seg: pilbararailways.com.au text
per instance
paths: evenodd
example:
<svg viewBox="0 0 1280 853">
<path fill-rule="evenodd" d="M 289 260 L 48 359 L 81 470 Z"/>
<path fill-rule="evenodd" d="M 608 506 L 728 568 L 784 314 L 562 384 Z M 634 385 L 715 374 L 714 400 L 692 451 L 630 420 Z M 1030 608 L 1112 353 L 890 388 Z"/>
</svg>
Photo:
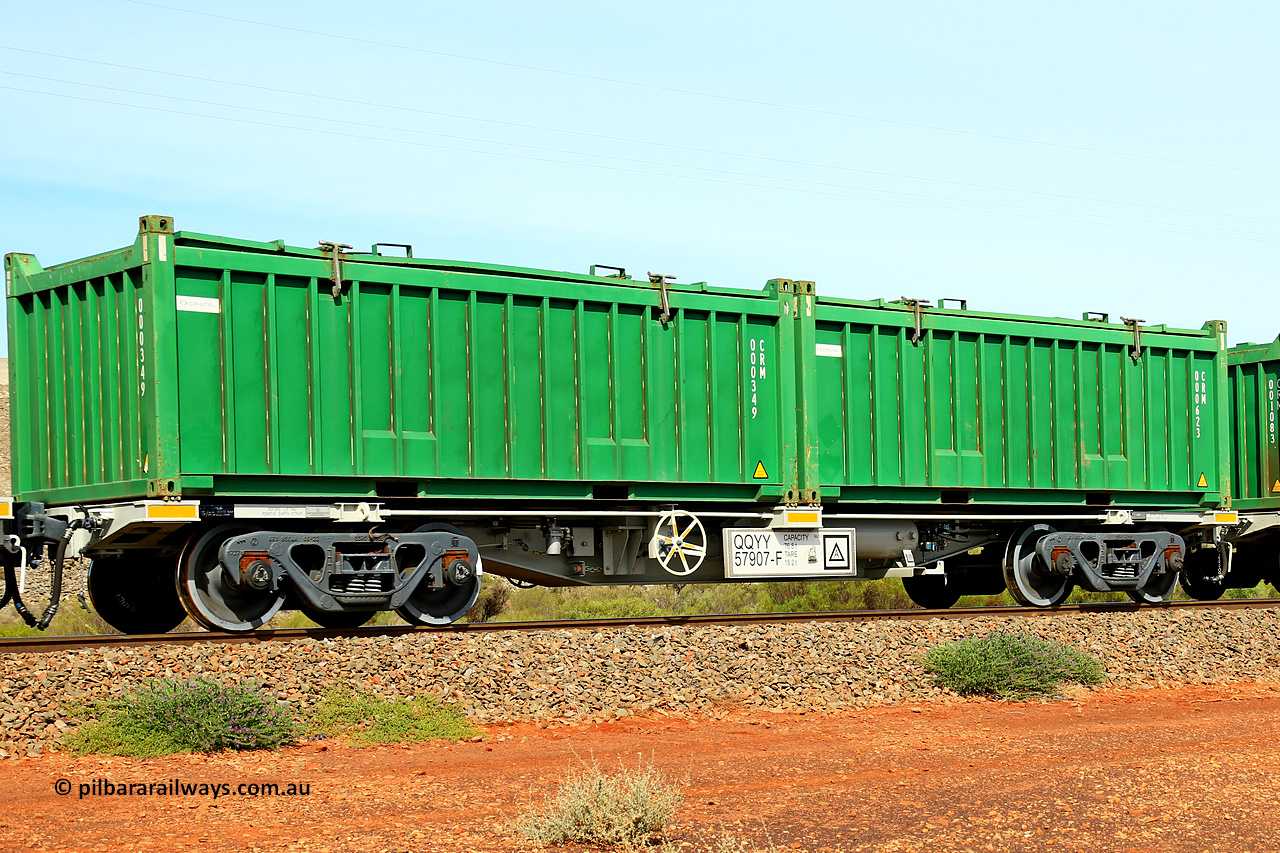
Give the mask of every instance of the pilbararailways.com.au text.
<svg viewBox="0 0 1280 853">
<path fill-rule="evenodd" d="M 238 782 L 191 782 L 175 778 L 161 781 L 133 782 L 116 782 L 106 778 L 96 778 L 86 782 L 72 783 L 70 779 L 60 778 L 54 782 L 55 793 L 61 796 L 76 794 L 78 799 L 90 797 L 163 797 L 194 796 L 214 798 L 238 796 L 251 797 L 274 796 L 307 796 L 311 794 L 311 783 Z"/>
</svg>

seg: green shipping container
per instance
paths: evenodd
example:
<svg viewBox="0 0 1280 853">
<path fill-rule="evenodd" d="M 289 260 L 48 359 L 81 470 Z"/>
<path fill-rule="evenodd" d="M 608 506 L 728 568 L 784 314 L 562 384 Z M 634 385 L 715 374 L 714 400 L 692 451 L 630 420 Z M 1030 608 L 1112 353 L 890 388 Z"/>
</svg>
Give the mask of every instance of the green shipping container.
<svg viewBox="0 0 1280 853">
<path fill-rule="evenodd" d="M 175 231 L 170 217 L 148 216 L 132 247 L 45 269 L 30 255 L 6 255 L 15 491 L 19 499 L 61 504 L 172 496 L 477 499 L 509 501 L 787 502 L 1215 506 L 1230 500 L 1225 330 L 1218 322 L 1196 331 L 1038 318 L 816 297 L 813 283 L 776 279 L 759 292 L 401 257 L 298 248 Z"/>
<path fill-rule="evenodd" d="M 1246 344 L 1232 348 L 1228 354 L 1231 401 L 1233 412 L 1232 453 L 1232 489 L 1237 508 L 1251 510 L 1280 508 L 1280 444 L 1277 437 L 1280 413 L 1280 339 L 1266 345 Z"/>
<path fill-rule="evenodd" d="M 916 309 L 909 301 L 892 303 L 818 299 L 814 311 L 814 340 L 806 345 L 815 365 L 804 399 L 811 399 L 809 486 L 820 489 L 824 500 L 892 502 L 1149 506 L 1216 506 L 1228 500 L 1225 324 L 1213 321 L 1196 331 L 1145 325 L 1136 339 L 1133 326 L 1089 320 L 1076 321 L 981 313 L 950 307 Z"/>
<path fill-rule="evenodd" d="M 60 504 L 182 495 L 465 498 L 774 501 L 791 497 L 797 470 L 793 282 L 779 280 L 757 293 L 671 283 L 663 318 L 663 287 L 646 281 L 396 257 L 335 253 L 176 231 L 169 217 L 148 216 L 133 246 L 44 270 L 30 254 L 6 256 L 15 491 L 19 499 Z"/>
</svg>

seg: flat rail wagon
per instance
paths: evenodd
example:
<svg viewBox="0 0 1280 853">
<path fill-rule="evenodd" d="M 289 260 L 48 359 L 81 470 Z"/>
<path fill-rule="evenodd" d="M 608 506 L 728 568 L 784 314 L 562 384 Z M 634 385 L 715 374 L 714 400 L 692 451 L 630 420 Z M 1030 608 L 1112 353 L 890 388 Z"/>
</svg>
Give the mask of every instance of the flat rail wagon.
<svg viewBox="0 0 1280 853">
<path fill-rule="evenodd" d="M 1007 587 L 1024 604 L 1054 606 L 1078 584 L 1154 602 L 1169 596 L 1190 552 L 1211 549 L 1233 521 L 1225 325 L 1180 330 L 1099 316 L 1065 320 L 977 312 L 951 300 L 854 301 L 820 297 L 812 282 L 778 278 L 751 292 L 596 265 L 585 274 L 417 258 L 409 245 L 379 244 L 364 253 L 334 242 L 307 249 L 175 230 L 170 216 L 145 216 L 131 246 L 45 269 L 32 255 L 6 255 L 14 494 L 1 551 L 8 577 L 47 547 L 55 570 L 68 555 L 90 556 L 89 593 L 103 617 L 125 632 L 168 631 L 188 614 L 210 629 L 252 631 L 283 609 L 301 609 L 323 625 L 356 625 L 389 608 L 411 622 L 442 624 L 465 616 L 487 570 L 524 584 L 573 585 L 902 577 L 918 603 L 945 607 L 967 592 Z"/>
</svg>

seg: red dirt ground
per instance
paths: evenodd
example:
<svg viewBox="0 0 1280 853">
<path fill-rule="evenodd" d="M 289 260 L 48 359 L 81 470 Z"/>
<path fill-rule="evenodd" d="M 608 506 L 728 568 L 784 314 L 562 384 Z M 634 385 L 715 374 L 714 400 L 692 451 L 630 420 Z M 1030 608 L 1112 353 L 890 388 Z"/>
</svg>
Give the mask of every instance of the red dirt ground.
<svg viewBox="0 0 1280 853">
<path fill-rule="evenodd" d="M 673 849 L 693 852 L 716 848 L 726 835 L 745 841 L 747 848 L 813 851 L 1259 851 L 1280 849 L 1280 745 L 1280 685 L 1245 684 L 1155 691 L 1103 690 L 1063 702 L 1022 704 L 970 701 L 881 708 L 838 716 L 732 712 L 720 720 L 652 718 L 581 727 L 493 726 L 484 742 L 361 748 L 318 742 L 280 752 L 142 760 L 54 755 L 0 762 L 0 850 L 109 851 L 506 851 L 520 846 L 512 821 L 529 804 L 540 803 L 576 761 L 595 759 L 606 769 L 644 757 L 672 778 L 688 781 L 685 803 L 666 838 Z M 104 778 L 113 782 L 272 783 L 310 785 L 309 796 L 79 796 L 79 786 Z M 54 793 L 59 778 L 71 782 L 68 796 Z"/>
</svg>

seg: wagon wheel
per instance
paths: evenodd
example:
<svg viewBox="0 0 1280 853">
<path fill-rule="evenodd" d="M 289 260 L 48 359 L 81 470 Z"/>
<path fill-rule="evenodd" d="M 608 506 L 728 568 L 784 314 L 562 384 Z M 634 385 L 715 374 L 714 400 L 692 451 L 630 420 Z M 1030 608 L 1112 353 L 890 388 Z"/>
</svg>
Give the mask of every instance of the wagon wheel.
<svg viewBox="0 0 1280 853">
<path fill-rule="evenodd" d="M 914 603 L 925 609 L 947 609 L 956 604 L 962 594 L 958 578 L 949 574 L 902 577 L 902 582 L 906 593 Z"/>
<path fill-rule="evenodd" d="M 1251 588 L 1264 581 L 1272 582 L 1276 574 L 1277 554 L 1274 542 L 1261 539 L 1230 543 L 1233 550 L 1231 562 L 1231 570 L 1226 579 L 1226 588 Z"/>
<path fill-rule="evenodd" d="M 1139 603 L 1159 603 L 1169 600 L 1179 580 L 1179 574 L 1170 570 L 1160 574 L 1153 574 L 1144 586 L 1135 590 L 1126 590 L 1129 597 Z"/>
<path fill-rule="evenodd" d="M 1159 574 L 1152 574 L 1145 585 L 1135 590 L 1126 590 L 1128 596 L 1137 603 L 1162 603 L 1170 598 L 1178 582 L 1178 573 L 1173 571 L 1166 571 Z M 1163 528 L 1152 527 L 1143 529 L 1139 532 L 1163 531 Z"/>
<path fill-rule="evenodd" d="M 234 586 L 229 583 L 219 559 L 219 551 L 223 543 L 232 538 L 256 532 L 251 528 L 229 523 L 197 535 L 188 541 L 178 562 L 178 591 L 183 605 L 194 620 L 210 630 L 234 632 L 246 632 L 261 627 L 279 611 L 285 600 L 286 591 L 282 584 L 278 590 Z"/>
<path fill-rule="evenodd" d="M 1179 580 L 1185 592 L 1191 597 L 1198 600 L 1211 601 L 1220 599 L 1227 587 L 1226 579 L 1209 580 L 1220 572 L 1221 547 L 1217 548 L 1199 548 L 1191 550 L 1186 556 L 1184 568 L 1179 575 Z"/>
<path fill-rule="evenodd" d="M 1045 524 L 1033 524 L 1023 529 L 1008 541 L 1003 566 L 1003 571 L 1007 589 L 1020 604 L 1028 606 L 1051 607 L 1060 605 L 1068 598 L 1074 586 L 1073 578 L 1052 572 L 1036 552 L 1035 545 L 1042 538 L 1055 532 L 1054 528 Z"/>
<path fill-rule="evenodd" d="M 445 625 L 454 623 L 465 616 L 478 599 L 483 571 L 478 553 L 474 565 L 469 572 L 446 575 L 445 586 L 435 589 L 421 582 L 403 605 L 394 611 L 405 621 L 414 625 Z M 451 525 L 436 523 L 429 523 L 416 528 L 414 532 L 445 531 L 465 536 L 462 531 Z"/>
<path fill-rule="evenodd" d="M 187 617 L 174 582 L 174 563 L 172 555 L 167 556 L 155 551 L 136 551 L 120 556 L 107 556 L 94 559 L 90 567 L 86 583 L 89 598 L 93 608 L 106 623 L 125 634 L 153 634 L 166 633 L 179 625 Z"/>
<path fill-rule="evenodd" d="M 1280 589 L 1280 539 L 1274 536 L 1262 543 L 1262 555 L 1261 559 L 1262 579 Z"/>
<path fill-rule="evenodd" d="M 702 524 L 696 516 L 682 510 L 672 510 L 663 513 L 658 520 L 650 547 L 650 555 L 657 559 L 662 568 L 672 575 L 685 576 L 697 570 L 704 561 L 707 551 L 707 536 Z"/>
</svg>

